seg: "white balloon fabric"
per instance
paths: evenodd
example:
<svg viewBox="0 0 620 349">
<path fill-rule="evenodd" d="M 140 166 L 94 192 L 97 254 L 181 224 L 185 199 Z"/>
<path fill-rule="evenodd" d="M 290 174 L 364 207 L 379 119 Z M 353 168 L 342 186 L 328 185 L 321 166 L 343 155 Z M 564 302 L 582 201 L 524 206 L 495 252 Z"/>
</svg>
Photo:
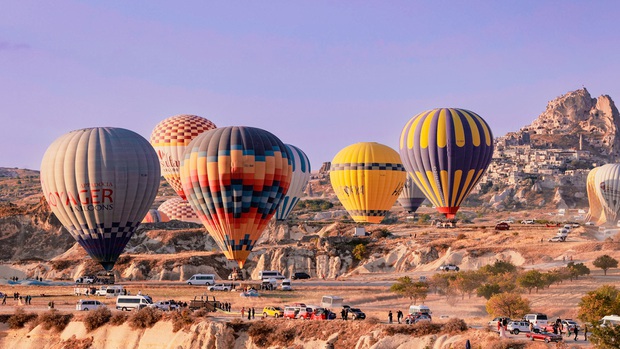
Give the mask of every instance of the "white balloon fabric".
<svg viewBox="0 0 620 349">
<path fill-rule="evenodd" d="M 165 214 L 172 220 L 177 220 L 185 222 L 197 223 L 201 224 L 202 223 L 200 219 L 187 200 L 184 200 L 178 197 L 176 198 L 172 198 L 165 201 L 158 207 L 158 210 Z"/>
<path fill-rule="evenodd" d="M 415 183 L 412 178 L 410 174 L 408 174 L 402 191 L 398 198 L 398 201 L 405 210 L 410 213 L 414 213 L 422 204 L 426 198 L 423 192 Z"/>
<path fill-rule="evenodd" d="M 606 218 L 607 223 L 615 223 L 618 219 L 620 212 L 620 164 L 607 164 L 600 167 L 595 174 L 595 183 L 600 202 L 601 202 Z"/>
<path fill-rule="evenodd" d="M 133 131 L 120 128 L 98 127 L 72 131 L 56 139 L 48 148 L 43 157 L 41 167 L 41 184 L 45 197 L 53 212 L 69 232 L 94 260 L 98 261 L 107 271 L 111 270 L 118 257 L 148 211 L 157 194 L 160 181 L 160 167 L 157 155 L 147 140 Z"/>
<path fill-rule="evenodd" d="M 311 168 L 309 160 L 306 154 L 299 148 L 289 144 L 285 144 L 286 147 L 292 155 L 293 163 L 293 170 L 291 182 L 289 189 L 283 200 L 280 204 L 276 212 L 276 220 L 281 221 L 286 220 L 297 203 L 302 196 L 305 188 L 311 176 Z"/>
</svg>

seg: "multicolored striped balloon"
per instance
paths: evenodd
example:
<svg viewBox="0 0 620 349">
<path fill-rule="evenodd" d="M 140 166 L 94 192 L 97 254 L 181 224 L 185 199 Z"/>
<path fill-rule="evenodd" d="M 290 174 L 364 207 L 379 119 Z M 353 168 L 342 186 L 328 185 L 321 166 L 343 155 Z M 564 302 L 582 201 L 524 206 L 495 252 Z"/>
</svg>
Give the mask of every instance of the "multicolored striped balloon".
<svg viewBox="0 0 620 349">
<path fill-rule="evenodd" d="M 491 161 L 494 147 L 492 132 L 487 123 L 477 114 L 468 110 L 452 108 L 438 108 L 420 113 L 407 122 L 401 133 L 399 148 L 403 164 L 417 185 L 436 208 L 449 219 L 453 219 L 461 204 L 483 175 Z"/>
<path fill-rule="evenodd" d="M 215 124 L 209 120 L 199 116 L 182 114 L 170 117 L 157 124 L 151 134 L 150 141 L 158 156 L 161 168 L 161 173 L 169 184 L 182 199 L 187 200 L 183 192 L 180 178 L 179 169 L 183 154 L 189 143 L 198 135 L 208 130 L 216 128 Z"/>
<path fill-rule="evenodd" d="M 292 156 L 292 177 L 289 189 L 283 200 L 278 207 L 276 214 L 276 220 L 282 221 L 287 219 L 293 209 L 303 194 L 303 191 L 309 180 L 311 175 L 311 168 L 309 160 L 306 154 L 299 148 L 289 144 L 285 144 Z"/>
<path fill-rule="evenodd" d="M 331 162 L 330 179 L 332 186 L 338 198 L 355 222 L 380 223 L 400 195 L 406 179 L 406 173 L 398 153 L 390 147 L 374 142 L 364 142 L 351 145 L 338 152 Z"/>
<path fill-rule="evenodd" d="M 282 142 L 274 135 L 264 130 L 252 127 L 232 126 L 207 131 L 197 137 L 189 144 L 180 167 L 181 179 L 184 191 L 191 206 L 198 214 L 206 228 L 222 250 L 228 259 L 237 261 L 242 267 L 255 244 L 287 192 L 292 176 L 292 156 Z"/>
<path fill-rule="evenodd" d="M 594 184 L 596 187 L 596 194 L 602 206 L 606 223 L 610 223 L 614 224 L 620 217 L 620 164 L 607 164 L 598 168 L 594 175 Z"/>
<path fill-rule="evenodd" d="M 158 207 L 159 211 L 166 214 L 171 220 L 177 220 L 185 222 L 197 223 L 201 223 L 200 219 L 189 203 L 189 202 L 178 197 L 177 197 L 166 200 Z"/>
<path fill-rule="evenodd" d="M 41 183 L 45 197 L 53 212 L 69 232 L 94 260 L 98 262 L 108 271 L 112 269 L 117 259 L 150 207 L 157 194 L 161 176 L 157 155 L 148 141 L 136 133 L 125 129 L 97 127 L 73 131 L 58 138 L 49 146 L 43 157 L 41 165 Z"/>
</svg>

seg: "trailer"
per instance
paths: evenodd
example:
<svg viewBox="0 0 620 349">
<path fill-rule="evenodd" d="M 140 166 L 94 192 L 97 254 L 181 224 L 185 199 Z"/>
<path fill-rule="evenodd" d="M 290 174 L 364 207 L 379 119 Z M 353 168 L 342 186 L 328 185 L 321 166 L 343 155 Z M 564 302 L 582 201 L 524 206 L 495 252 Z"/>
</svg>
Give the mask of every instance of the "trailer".
<svg viewBox="0 0 620 349">
<path fill-rule="evenodd" d="M 211 296 L 212 300 L 209 300 L 209 295 L 203 295 L 199 296 L 195 296 L 194 299 L 189 302 L 188 308 L 193 311 L 196 310 L 203 309 L 209 312 L 215 312 L 220 306 L 220 302 L 215 299 L 215 296 Z"/>
</svg>

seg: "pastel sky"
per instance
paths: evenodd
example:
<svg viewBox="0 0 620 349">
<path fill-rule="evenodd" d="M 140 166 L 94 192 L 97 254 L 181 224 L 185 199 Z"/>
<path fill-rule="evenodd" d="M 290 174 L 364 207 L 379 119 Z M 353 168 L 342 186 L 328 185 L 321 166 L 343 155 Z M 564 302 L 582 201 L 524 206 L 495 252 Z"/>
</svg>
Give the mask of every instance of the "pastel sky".
<svg viewBox="0 0 620 349">
<path fill-rule="evenodd" d="M 620 101 L 620 2 L 616 1 L 315 1 L 37 1 L 19 0 L 0 3 L 0 166 L 38 169 L 45 150 L 55 139 L 69 131 L 85 127 L 108 126 L 131 129 L 148 139 L 156 123 L 175 114 L 195 114 L 208 118 L 220 126 L 245 125 L 263 128 L 306 151 L 315 170 L 344 147 L 361 141 L 376 141 L 397 149 L 400 132 L 408 119 L 425 110 L 438 107 L 458 107 L 475 111 L 489 123 L 496 137 L 531 123 L 545 108 L 548 101 L 565 93 L 586 86 L 594 98 L 605 93 Z"/>
</svg>

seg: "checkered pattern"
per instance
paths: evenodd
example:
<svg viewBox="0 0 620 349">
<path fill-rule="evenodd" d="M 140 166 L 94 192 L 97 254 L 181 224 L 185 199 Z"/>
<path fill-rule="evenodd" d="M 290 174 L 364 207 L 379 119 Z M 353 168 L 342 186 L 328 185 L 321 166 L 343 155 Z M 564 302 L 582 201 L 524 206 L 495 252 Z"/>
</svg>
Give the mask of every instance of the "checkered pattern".
<svg viewBox="0 0 620 349">
<path fill-rule="evenodd" d="M 172 220 L 177 220 L 186 222 L 201 223 L 200 219 L 188 202 L 179 198 L 172 198 L 165 201 L 159 206 L 158 210 L 164 213 Z"/>
<path fill-rule="evenodd" d="M 401 171 L 405 171 L 405 170 L 402 164 L 382 163 L 339 163 L 337 164 L 332 164 L 330 170 L 330 171 L 347 170 L 380 170 Z"/>
<path fill-rule="evenodd" d="M 171 146 L 180 145 L 187 145 L 198 135 L 208 130 L 216 128 L 215 124 L 207 119 L 194 115 L 178 115 L 166 119 L 156 125 L 155 129 L 152 131 L 150 141 L 153 146 L 160 146 L 167 145 Z"/>
<path fill-rule="evenodd" d="M 66 228 L 76 240 L 89 254 L 94 260 L 105 266 L 108 265 L 113 266 L 118 257 L 123 252 L 124 248 L 139 224 L 139 222 L 128 222 L 124 223 L 114 222 L 109 226 L 105 226 L 99 223 L 95 228 L 90 228 L 83 223 L 80 227 L 72 226 Z"/>
<path fill-rule="evenodd" d="M 374 216 L 381 217 L 385 216 L 389 210 L 350 210 L 349 212 L 351 216 L 357 216 L 370 217 Z"/>
</svg>

